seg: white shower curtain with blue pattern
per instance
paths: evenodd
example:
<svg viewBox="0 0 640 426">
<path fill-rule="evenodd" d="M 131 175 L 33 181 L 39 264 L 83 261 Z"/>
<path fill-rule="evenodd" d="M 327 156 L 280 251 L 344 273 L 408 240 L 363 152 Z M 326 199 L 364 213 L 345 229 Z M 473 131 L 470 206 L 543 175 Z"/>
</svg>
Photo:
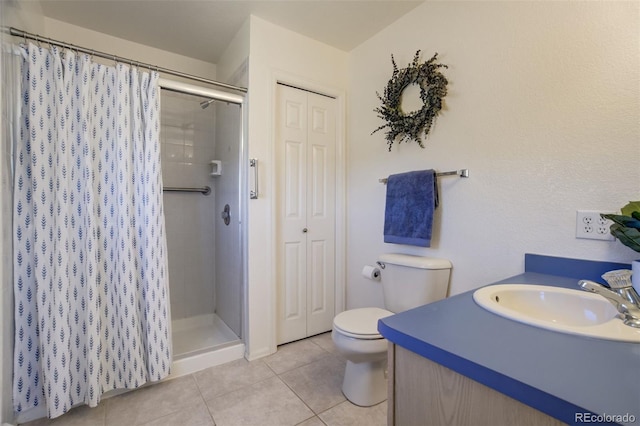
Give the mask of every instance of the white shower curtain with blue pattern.
<svg viewBox="0 0 640 426">
<path fill-rule="evenodd" d="M 157 381 L 169 375 L 171 352 L 167 257 L 163 211 L 160 160 L 158 74 L 119 64 L 108 66 L 94 62 L 91 57 L 68 50 L 29 44 L 19 47 L 22 60 L 21 101 L 17 137 L 14 143 L 14 261 L 15 315 L 14 404 L 16 413 L 45 405 L 49 418 L 57 417 L 79 403 L 97 406 L 103 393 L 112 389 L 135 388 L 149 381 Z"/>
</svg>

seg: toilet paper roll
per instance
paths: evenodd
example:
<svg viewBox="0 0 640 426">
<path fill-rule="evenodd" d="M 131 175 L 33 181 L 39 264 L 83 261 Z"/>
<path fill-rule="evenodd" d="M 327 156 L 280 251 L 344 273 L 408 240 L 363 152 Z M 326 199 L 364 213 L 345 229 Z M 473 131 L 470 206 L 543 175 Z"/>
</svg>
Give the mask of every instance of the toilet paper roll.
<svg viewBox="0 0 640 426">
<path fill-rule="evenodd" d="M 367 278 L 372 280 L 379 281 L 380 279 L 380 269 L 376 267 L 369 265 L 365 265 L 362 271 L 362 275 Z"/>
</svg>

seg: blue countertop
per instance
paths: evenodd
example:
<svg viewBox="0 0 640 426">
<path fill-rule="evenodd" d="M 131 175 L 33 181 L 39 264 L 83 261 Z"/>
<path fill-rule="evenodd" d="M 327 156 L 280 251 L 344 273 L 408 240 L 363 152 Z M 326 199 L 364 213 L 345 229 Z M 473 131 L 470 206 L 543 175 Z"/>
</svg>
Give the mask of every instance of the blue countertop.
<svg viewBox="0 0 640 426">
<path fill-rule="evenodd" d="M 485 310 L 477 305 L 472 298 L 473 290 L 379 320 L 378 330 L 388 340 L 569 424 L 577 424 L 576 413 L 587 413 L 598 416 L 624 416 L 640 425 L 640 344 L 610 341 L 549 331 L 506 319 Z M 526 254 L 524 273 L 495 283 L 518 283 L 557 286 L 577 289 L 577 279 L 587 279 L 602 282 L 601 274 L 612 269 L 630 269 L 628 264 L 577 260 Z M 626 423 L 619 418 L 609 417 L 596 424 Z"/>
</svg>

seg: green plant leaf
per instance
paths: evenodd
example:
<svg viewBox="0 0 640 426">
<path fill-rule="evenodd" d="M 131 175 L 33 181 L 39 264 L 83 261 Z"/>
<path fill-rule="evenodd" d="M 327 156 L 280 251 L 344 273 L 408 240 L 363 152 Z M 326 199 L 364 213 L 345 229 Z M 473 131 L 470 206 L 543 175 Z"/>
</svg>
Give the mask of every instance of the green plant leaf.
<svg viewBox="0 0 640 426">
<path fill-rule="evenodd" d="M 622 214 L 628 216 L 632 216 L 633 211 L 634 212 L 640 212 L 640 201 L 630 201 L 628 204 L 623 207 L 622 206 L 621 212 Z"/>
<path fill-rule="evenodd" d="M 640 230 L 635 228 L 631 228 L 622 226 L 614 222 L 610 229 L 612 235 L 625 245 L 630 248 L 637 252 L 640 252 Z"/>
<path fill-rule="evenodd" d="M 636 219 L 637 218 L 622 215 L 610 214 L 601 214 L 601 217 L 608 219 L 621 226 L 633 228 L 640 229 L 640 220 Z"/>
<path fill-rule="evenodd" d="M 640 201 L 631 201 L 621 209 L 621 214 L 601 214 L 602 218 L 608 219 L 614 222 L 610 228 L 611 235 L 618 239 L 623 244 L 637 252 L 640 252 Z"/>
</svg>

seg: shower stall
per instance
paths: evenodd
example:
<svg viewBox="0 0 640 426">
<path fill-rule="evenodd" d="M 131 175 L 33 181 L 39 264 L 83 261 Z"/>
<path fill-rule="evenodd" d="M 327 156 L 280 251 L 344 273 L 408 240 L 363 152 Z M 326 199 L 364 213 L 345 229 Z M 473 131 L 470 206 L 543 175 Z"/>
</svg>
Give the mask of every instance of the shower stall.
<svg viewBox="0 0 640 426">
<path fill-rule="evenodd" d="M 244 356 L 244 331 L 245 245 L 245 171 L 242 165 L 247 164 L 242 133 L 242 97 L 233 94 L 174 82 L 161 80 L 161 160 L 164 191 L 164 207 L 168 254 L 170 302 L 172 322 L 173 362 L 172 375 L 182 375 Z"/>
<path fill-rule="evenodd" d="M 47 415 L 59 416 L 76 403 L 97 404 L 100 397 L 166 378 L 171 358 L 170 376 L 175 377 L 245 357 L 246 313 L 248 163 L 244 128 L 246 121 L 244 89 L 76 46 L 67 55 L 68 44 L 11 28 L 11 35 L 36 40 L 39 44 L 6 45 L 0 63 L 3 124 L 0 139 L 4 156 L 0 166 L 3 226 L 2 241 L 2 294 L 0 302 L 3 319 L 0 376 L 1 416 L 24 422 Z M 29 259 L 21 253 L 31 254 L 32 212 L 22 207 L 32 200 L 30 186 L 47 179 L 48 185 L 40 185 L 39 203 L 47 199 L 49 209 L 39 209 L 40 240 L 39 251 L 50 250 L 40 263 L 42 282 L 58 283 L 38 288 Z M 91 102 L 70 102 L 81 93 L 89 97 L 85 79 L 71 79 L 95 64 L 82 53 L 142 69 L 139 74 L 122 66 L 99 69 L 111 76 L 95 87 L 96 100 L 103 95 L 107 101 L 94 102 L 92 111 L 82 109 Z M 45 364 L 40 348 L 17 324 L 38 337 L 34 311 L 54 330 Z M 58 380 L 58 366 L 64 366 L 70 355 L 57 349 L 59 342 L 71 352 L 71 339 L 77 350 L 75 367 L 59 370 L 78 374 L 75 400 L 70 395 L 67 377 Z M 38 404 L 41 371 L 50 370 L 59 388 L 48 386 L 52 404 Z M 30 122 L 26 111 L 56 118 L 38 120 L 40 132 L 21 132 Z M 12 388 L 12 375 L 15 379 L 13 399 L 24 389 L 24 410 L 16 409 L 6 391 Z M 68 66 L 75 72 L 54 73 L 50 61 Z M 32 289 L 43 290 L 37 302 L 48 303 L 48 309 L 37 309 Z M 34 145 L 27 135 L 40 143 L 33 154 L 13 155 Z M 107 120 L 113 105 L 124 106 L 117 114 L 122 120 Z M 107 278 L 85 275 L 100 269 L 111 271 Z M 114 138 L 116 121 L 126 135 L 122 140 Z M 154 70 L 182 80 L 158 79 Z M 40 72 L 20 73 L 27 65 L 39 67 Z M 31 92 L 26 96 L 17 82 L 27 82 Z M 97 358 L 114 371 L 93 367 Z M 130 83 L 114 89 L 116 78 Z M 49 271 L 47 261 L 59 267 L 55 274 Z M 183 80 L 197 81 L 209 87 L 186 84 Z M 57 77 L 55 91 L 50 88 L 50 77 Z M 32 101 L 32 108 L 19 108 L 25 100 Z M 40 172 L 31 174 L 31 163 L 37 164 Z M 22 355 L 34 353 L 33 364 Z M 101 299 L 95 288 L 110 296 Z M 20 158 L 20 176 L 17 171 L 16 158 Z M 60 355 L 59 364 L 48 359 Z M 160 170 L 163 193 L 160 204 Z M 92 220 L 76 219 L 80 213 Z M 100 325 L 85 325 L 95 319 Z M 122 355 L 127 362 L 115 363 Z M 33 388 L 23 385 L 31 379 Z M 84 308 L 90 305 L 98 314 Z M 168 274 L 168 298 L 165 278 Z"/>
</svg>

